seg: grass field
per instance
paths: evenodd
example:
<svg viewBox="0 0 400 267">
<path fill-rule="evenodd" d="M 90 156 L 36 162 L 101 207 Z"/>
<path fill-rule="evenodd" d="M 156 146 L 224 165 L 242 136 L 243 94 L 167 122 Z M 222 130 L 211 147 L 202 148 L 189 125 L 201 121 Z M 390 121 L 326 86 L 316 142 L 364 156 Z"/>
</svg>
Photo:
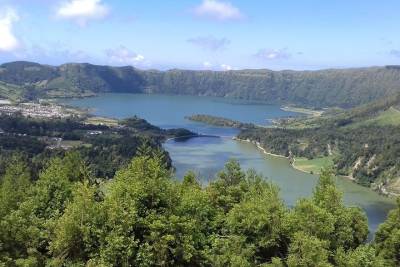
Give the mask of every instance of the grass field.
<svg viewBox="0 0 400 267">
<path fill-rule="evenodd" d="M 88 124 L 98 125 L 115 126 L 119 125 L 118 124 L 118 120 L 109 118 L 99 117 L 90 117 L 84 122 Z"/>
<path fill-rule="evenodd" d="M 322 115 L 323 113 L 323 111 L 319 110 L 308 109 L 304 108 L 288 106 L 283 107 L 281 109 L 285 111 L 294 112 L 304 114 L 309 116 L 318 117 Z"/>
<path fill-rule="evenodd" d="M 64 141 L 61 141 L 60 145 L 64 147 L 71 148 L 77 147 L 83 145 L 83 142 L 81 141 L 66 140 L 62 140 Z"/>
<path fill-rule="evenodd" d="M 335 156 L 326 156 L 328 157 L 323 157 L 317 158 L 310 160 L 306 158 L 295 158 L 295 162 L 294 162 L 293 166 L 298 169 L 309 173 L 319 174 L 322 168 L 332 166 L 333 164 L 333 157 Z"/>
</svg>

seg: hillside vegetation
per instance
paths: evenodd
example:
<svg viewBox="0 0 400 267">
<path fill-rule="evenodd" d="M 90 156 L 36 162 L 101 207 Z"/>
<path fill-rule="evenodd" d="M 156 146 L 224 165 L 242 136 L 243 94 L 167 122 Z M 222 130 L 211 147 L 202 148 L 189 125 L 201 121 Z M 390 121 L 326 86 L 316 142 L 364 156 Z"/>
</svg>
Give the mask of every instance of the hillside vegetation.
<svg viewBox="0 0 400 267">
<path fill-rule="evenodd" d="M 225 118 L 221 117 L 203 114 L 196 114 L 184 118 L 193 121 L 207 124 L 220 127 L 241 128 L 250 128 L 254 127 L 254 125 L 250 123 L 243 123 L 239 121 Z"/>
<path fill-rule="evenodd" d="M 349 110 L 326 114 L 320 117 L 289 119 L 284 120 L 275 128 L 255 128 L 243 129 L 238 137 L 242 139 L 247 139 L 258 142 L 269 152 L 294 157 L 301 157 L 299 168 L 302 164 L 310 171 L 315 171 L 314 165 L 330 158 L 339 174 L 347 176 L 359 183 L 367 186 L 371 186 L 385 194 L 391 193 L 400 194 L 399 182 L 400 178 L 400 113 L 397 109 L 400 105 L 400 94 Z"/>
<path fill-rule="evenodd" d="M 341 192 L 336 188 L 334 178 L 326 170 L 321 176 L 312 196 L 298 201 L 293 208 L 286 207 L 279 194 L 279 189 L 252 171 L 243 172 L 237 162 L 232 161 L 219 173 L 214 181 L 202 188 L 193 173 L 189 173 L 180 181 L 174 179 L 170 170 L 158 156 L 143 153 L 117 172 L 112 180 L 96 179 L 78 153 L 69 153 L 64 156 L 54 157 L 34 181 L 31 176 L 31 171 L 21 158 L 11 158 L 5 172 L 0 181 L 0 266 L 189 266 L 314 266 L 325 267 L 336 266 L 351 267 L 360 266 L 371 267 L 398 266 L 400 262 L 398 257 L 400 212 L 400 206 L 390 213 L 388 220 L 380 226 L 373 244 L 367 244 L 368 228 L 367 217 L 360 208 L 344 206 Z"/>
<path fill-rule="evenodd" d="M 0 175 L 4 170 L 10 158 L 16 156 L 28 159 L 29 165 L 32 170 L 39 170 L 46 165 L 48 160 L 56 155 L 63 155 L 67 152 L 78 152 L 89 165 L 94 175 L 106 178 L 112 178 L 116 170 L 128 163 L 132 157 L 138 154 L 143 146 L 151 149 L 164 156 L 165 162 L 170 167 L 171 161 L 167 152 L 163 150 L 161 143 L 168 138 L 193 135 L 195 134 L 185 129 L 171 129 L 165 130 L 150 124 L 146 121 L 137 117 L 128 118 L 122 121 L 117 121 L 115 125 L 106 126 L 105 124 L 93 123 L 83 118 L 46 119 L 38 118 L 27 118 L 18 114 L 6 115 L 1 114 L 0 119 L 1 132 L 0 137 Z"/>
<path fill-rule="evenodd" d="M 319 107 L 335 106 L 346 107 L 351 107 L 391 95 L 400 91 L 400 67 L 395 66 L 377 67 L 353 69 L 335 69 L 315 71 L 282 71 L 260 70 L 244 70 L 223 72 L 178 70 L 162 71 L 149 70 L 145 71 L 136 69 L 132 67 L 120 67 L 100 66 L 88 64 L 65 64 L 57 67 L 27 62 L 13 62 L 0 65 L 0 81 L 33 90 L 39 96 L 57 97 L 70 96 L 87 96 L 103 92 L 158 93 L 227 97 L 263 101 L 271 103 L 289 103 L 302 106 Z"/>
</svg>

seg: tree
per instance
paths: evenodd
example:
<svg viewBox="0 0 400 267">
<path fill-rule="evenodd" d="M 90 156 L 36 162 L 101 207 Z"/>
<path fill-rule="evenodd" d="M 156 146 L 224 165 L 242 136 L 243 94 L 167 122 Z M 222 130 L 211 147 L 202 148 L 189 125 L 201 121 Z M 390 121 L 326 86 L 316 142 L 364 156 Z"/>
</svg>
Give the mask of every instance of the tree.
<svg viewBox="0 0 400 267">
<path fill-rule="evenodd" d="M 31 188 L 31 182 L 30 171 L 26 165 L 21 158 L 12 158 L 7 167 L 5 174 L 0 181 L 0 218 L 2 218 L 17 208 L 22 201 L 27 197 L 29 192 Z"/>
<path fill-rule="evenodd" d="M 238 162 L 234 160 L 230 160 L 225 166 L 224 170 L 219 173 L 216 180 L 210 184 L 210 185 L 207 189 L 210 195 L 211 200 L 217 208 L 221 208 L 224 212 L 228 212 L 233 206 L 241 201 L 248 190 L 248 185 L 246 181 L 246 174 L 242 171 Z"/>
<path fill-rule="evenodd" d="M 323 169 L 313 195 L 313 203 L 333 216 L 334 220 L 334 230 L 328 239 L 330 242 L 330 247 L 333 251 L 341 247 L 347 250 L 349 249 L 353 249 L 362 244 L 367 240 L 368 232 L 368 224 L 366 215 L 361 209 L 352 207 L 348 208 L 343 203 L 342 194 L 336 187 L 332 170 L 327 169 Z"/>
<path fill-rule="evenodd" d="M 328 243 L 317 238 L 306 234 L 307 233 L 299 232 L 295 234 L 289 248 L 289 253 L 287 261 L 287 265 L 290 267 L 328 267 L 332 266 L 328 260 L 329 253 L 328 248 Z"/>
<path fill-rule="evenodd" d="M 255 252 L 254 247 L 246 245 L 245 236 L 240 236 L 233 235 L 225 237 L 213 236 L 210 237 L 211 241 L 211 246 L 207 253 L 208 260 L 211 266 L 222 266 L 243 267 L 247 267 L 254 266 L 252 260 Z"/>
<path fill-rule="evenodd" d="M 225 228 L 227 234 L 231 235 L 240 236 L 244 238 L 245 247 L 252 247 L 254 252 L 251 258 L 254 264 L 264 263 L 268 261 L 273 257 L 285 255 L 287 249 L 286 245 L 287 235 L 284 225 L 286 214 L 286 210 L 282 201 L 279 196 L 279 191 L 275 185 L 265 182 L 259 184 L 255 187 L 251 185 L 251 189 L 246 195 L 244 199 L 230 210 L 226 216 Z"/>
<path fill-rule="evenodd" d="M 191 260 L 194 250 L 194 241 L 195 225 L 191 218 L 179 216 L 177 212 L 180 201 L 180 189 L 178 184 L 171 180 L 171 172 L 165 166 L 161 159 L 143 156 L 133 159 L 130 165 L 118 173 L 108 187 L 102 207 L 105 218 L 100 241 L 100 256 L 102 261 L 108 264 L 124 266 L 135 265 L 147 266 L 152 265 L 183 265 Z"/>
<path fill-rule="evenodd" d="M 215 181 L 203 187 L 198 181 L 194 173 L 188 173 L 181 182 L 172 178 L 172 173 L 158 154 L 134 157 L 129 165 L 118 171 L 112 180 L 95 183 L 91 173 L 78 154 L 68 153 L 64 158 L 53 158 L 35 182 L 30 182 L 27 168 L 22 162 L 10 165 L 2 179 L 0 193 L 3 216 L 0 220 L 0 266 L 191 266 L 297 266 L 301 267 L 316 266 L 329 267 L 334 265 L 346 267 L 365 266 L 399 266 L 400 214 L 400 199 L 397 210 L 391 212 L 388 219 L 379 229 L 373 245 L 364 245 L 368 232 L 366 216 L 360 209 L 345 206 L 330 173 L 324 172 L 317 185 L 312 198 L 299 200 L 292 209 L 288 209 L 280 198 L 278 188 L 253 171 L 244 172 L 236 161 L 231 161 L 217 176 Z M 18 190 L 14 196 L 8 192 L 12 189 Z M 16 189 L 14 183 L 21 186 Z"/>
<path fill-rule="evenodd" d="M 333 173 L 334 172 L 330 169 L 325 168 L 321 170 L 321 174 L 319 177 L 318 182 L 314 190 L 313 197 L 313 202 L 320 207 L 327 209 L 330 213 L 334 213 L 337 210 L 343 208 L 342 193 L 337 189 L 334 178 Z"/>
<path fill-rule="evenodd" d="M 62 216 L 69 200 L 71 199 L 74 182 L 79 179 L 75 176 L 82 177 L 77 169 L 75 164 L 67 164 L 75 157 L 71 155 L 72 158 L 55 158 L 51 160 L 47 167 L 39 176 L 39 178 L 32 187 L 29 196 L 20 203 L 17 208 L 2 219 L 0 230 L 1 242 L 6 245 L 2 249 L 10 255 L 14 264 L 19 263 L 20 265 L 33 266 L 44 265 L 49 249 L 50 238 L 57 219 Z"/>
<path fill-rule="evenodd" d="M 309 235 L 314 236 L 322 240 L 330 240 L 333 233 L 335 229 L 335 217 L 325 209 L 318 206 L 312 201 L 307 199 L 303 199 L 298 201 L 294 208 L 290 213 L 288 217 L 288 228 L 290 228 L 290 232 L 293 236 L 295 233 L 300 231 Z"/>
<path fill-rule="evenodd" d="M 395 266 L 400 266 L 400 197 L 397 200 L 397 208 L 390 212 L 386 221 L 380 225 L 376 233 L 374 243 L 378 254 L 386 260 L 388 264 Z"/>
<path fill-rule="evenodd" d="M 76 184 L 73 193 L 73 199 L 67 206 L 64 213 L 55 223 L 55 227 L 52 239 L 50 243 L 50 250 L 53 256 L 52 264 L 57 265 L 61 265 L 67 263 L 80 263 L 85 264 L 89 259 L 98 257 L 98 233 L 99 226 L 102 224 L 100 213 L 99 205 L 96 201 L 96 188 L 89 185 L 88 181 Z"/>
<path fill-rule="evenodd" d="M 366 267 L 383 267 L 387 265 L 382 258 L 376 255 L 376 251 L 373 246 L 369 245 L 361 245 L 355 249 L 351 250 L 346 253 L 343 248 L 339 248 L 336 252 L 335 259 L 335 264 L 340 267 L 357 267 L 361 266 Z"/>
</svg>

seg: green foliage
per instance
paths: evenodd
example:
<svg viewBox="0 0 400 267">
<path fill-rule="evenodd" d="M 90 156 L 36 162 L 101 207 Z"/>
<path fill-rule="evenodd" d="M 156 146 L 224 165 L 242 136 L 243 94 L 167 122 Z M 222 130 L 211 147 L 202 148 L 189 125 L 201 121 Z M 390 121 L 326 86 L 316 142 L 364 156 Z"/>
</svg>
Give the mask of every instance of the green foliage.
<svg viewBox="0 0 400 267">
<path fill-rule="evenodd" d="M 301 232 L 295 233 L 295 235 L 289 248 L 289 252 L 287 262 L 288 267 L 326 267 L 333 266 L 329 263 L 328 258 L 329 254 L 327 241 L 320 241 L 317 237 L 311 236 Z"/>
<path fill-rule="evenodd" d="M 255 252 L 253 246 L 245 246 L 245 237 L 241 236 L 236 236 L 233 235 L 225 237 L 211 237 L 212 241 L 211 245 L 211 249 L 207 252 L 209 261 L 212 266 L 233 266 L 237 267 L 246 266 L 251 266 L 256 265 L 252 261 Z"/>
<path fill-rule="evenodd" d="M 0 180 L 0 218 L 5 216 L 18 207 L 21 202 L 23 202 L 28 195 L 31 185 L 30 171 L 22 159 L 14 157 L 8 163 L 5 174 Z"/>
<path fill-rule="evenodd" d="M 233 207 L 228 213 L 226 219 L 226 231 L 229 235 L 246 237 L 243 241 L 244 247 L 253 250 L 253 261 L 262 263 L 270 259 L 271 257 L 281 255 L 285 252 L 287 248 L 285 243 L 287 234 L 284 226 L 284 222 L 286 214 L 286 210 L 281 199 L 279 198 L 278 191 L 274 186 L 266 183 L 261 183 L 255 188 L 251 188 L 244 199 L 238 204 Z"/>
<path fill-rule="evenodd" d="M 317 184 L 314 190 L 313 200 L 315 204 L 326 209 L 332 213 L 336 212 L 338 209 L 343 208 L 342 196 L 342 192 L 339 191 L 336 187 L 334 178 L 332 170 L 327 169 L 323 169 L 320 176 Z"/>
<path fill-rule="evenodd" d="M 366 216 L 358 209 L 345 207 L 329 171 L 324 171 L 311 199 L 300 200 L 293 209 L 288 209 L 280 198 L 278 188 L 253 171 L 243 172 L 236 161 L 229 161 L 213 182 L 204 187 L 200 185 L 194 173 L 188 173 L 182 182 L 174 180 L 171 172 L 157 153 L 134 158 L 129 165 L 117 172 L 113 179 L 99 183 L 85 167 L 85 161 L 77 153 L 68 153 L 65 157 L 52 159 L 37 181 L 30 182 L 29 171 L 23 163 L 17 160 L 7 168 L 1 183 L 1 201 L 3 215 L 0 219 L 0 266 L 277 266 L 396 266 L 397 236 L 392 234 L 398 224 L 398 211 L 392 212 L 388 221 L 380 229 L 374 246 L 364 245 L 367 234 Z M 7 190 L 15 184 L 21 185 L 16 195 L 10 195 Z"/>
<path fill-rule="evenodd" d="M 241 201 L 244 197 L 245 193 L 248 189 L 248 185 L 246 182 L 246 174 L 242 171 L 238 162 L 231 160 L 225 165 L 225 169 L 218 174 L 218 179 L 210 184 L 208 188 L 211 199 L 216 207 L 221 208 L 224 212 L 228 212 L 233 206 Z"/>
<path fill-rule="evenodd" d="M 369 245 L 362 245 L 353 250 L 351 250 L 346 253 L 343 249 L 339 249 L 336 253 L 335 260 L 335 265 L 342 267 L 357 267 L 361 266 L 366 267 L 378 267 L 389 266 L 391 265 L 386 263 L 380 256 L 376 256 L 376 251 L 373 246 Z"/>
<path fill-rule="evenodd" d="M 96 200 L 96 188 L 88 184 L 88 179 L 83 182 L 79 182 L 76 184 L 72 194 L 73 196 L 71 201 L 67 206 L 62 216 L 56 222 L 52 236 L 52 240 L 50 244 L 50 250 L 53 256 L 52 263 L 54 266 L 59 265 L 64 261 L 69 261 L 84 262 L 97 254 L 98 245 L 96 244 L 98 232 L 96 228 L 100 226 L 101 220 L 99 217 L 100 208 L 98 203 Z"/>
<path fill-rule="evenodd" d="M 24 87 L 13 84 L 6 83 L 4 82 L 0 82 L 0 97 L 14 101 L 21 99 L 26 92 Z"/>
<path fill-rule="evenodd" d="M 328 113 L 318 118 L 308 119 L 296 119 L 291 123 L 282 124 L 275 128 L 265 128 L 259 127 L 244 129 L 239 133 L 238 138 L 244 140 L 248 139 L 259 143 L 264 148 L 271 153 L 288 156 L 296 159 L 294 165 L 309 171 L 316 173 L 315 166 L 328 161 L 335 167 L 337 174 L 353 177 L 356 182 L 366 186 L 384 185 L 386 189 L 395 183 L 400 174 L 400 159 L 394 155 L 400 154 L 400 137 L 398 133 L 400 129 L 398 123 L 388 123 L 388 113 L 393 113 L 394 109 L 400 105 L 400 93 L 396 95 L 362 106 L 349 110 L 333 113 Z M 400 190 L 399 186 L 392 188 L 396 192 Z M 298 123 L 305 127 L 297 127 Z"/>
<path fill-rule="evenodd" d="M 322 171 L 320 178 L 314 192 L 313 200 L 316 205 L 324 209 L 332 215 L 335 219 L 334 226 L 334 230 L 330 237 L 330 241 L 331 248 L 335 249 L 341 247 L 348 249 L 355 248 L 366 241 L 368 233 L 368 225 L 366 216 L 364 212 L 357 208 L 350 207 L 350 208 L 344 206 L 342 198 L 342 193 L 336 188 L 334 178 L 332 171 L 327 169 Z"/>
<path fill-rule="evenodd" d="M 65 150 L 79 152 L 84 160 L 88 163 L 94 175 L 103 178 L 112 178 L 117 170 L 127 165 L 132 157 L 142 153 L 152 156 L 162 157 L 163 161 L 169 166 L 171 165 L 169 155 L 161 148 L 161 142 L 167 138 L 194 135 L 190 131 L 183 129 L 173 129 L 165 130 L 150 124 L 145 120 L 134 117 L 126 120 L 128 125 L 123 123 L 117 127 L 111 127 L 103 125 L 95 125 L 87 124 L 81 119 L 74 118 L 62 119 L 46 119 L 26 118 L 20 115 L 0 115 L 0 121 L 1 129 L 6 133 L 0 134 L 0 171 L 6 167 L 1 158 L 11 154 L 21 154 L 27 158 L 26 162 L 32 170 L 34 178 L 37 178 L 39 172 L 51 157 L 65 154 Z M 62 146 L 69 143 L 77 144 L 71 148 Z"/>
<path fill-rule="evenodd" d="M 375 239 L 375 246 L 378 254 L 388 261 L 386 263 L 396 266 L 400 265 L 400 197 L 397 200 L 397 208 L 389 213 L 387 220 L 379 226 Z"/>
<path fill-rule="evenodd" d="M 304 243 L 306 247 L 301 247 L 303 250 L 296 248 L 296 252 L 291 258 L 289 253 L 288 266 L 329 266 L 334 261 L 332 255 L 337 251 L 343 252 L 344 254 L 357 248 L 361 245 L 365 243 L 368 235 L 368 225 L 366 216 L 363 211 L 357 208 L 349 207 L 344 206 L 341 192 L 336 188 L 334 179 L 331 170 L 323 169 L 311 200 L 303 199 L 299 201 L 289 215 L 287 224 L 290 229 L 292 243 L 296 244 L 296 239 L 300 239 L 299 244 Z M 301 253 L 305 253 L 307 256 L 303 261 Z M 317 254 L 317 250 L 321 250 L 321 254 Z M 311 249 L 315 246 L 316 250 Z"/>
<path fill-rule="evenodd" d="M 49 248 L 49 240 L 55 223 L 64 212 L 66 206 L 71 197 L 74 182 L 86 178 L 80 170 L 78 161 L 72 159 L 78 155 L 71 154 L 62 159 L 58 158 L 54 158 L 49 164 L 47 168 L 43 171 L 25 199 L 13 210 L 0 221 L 1 225 L 0 233 L 1 241 L 0 259 L 6 258 L 10 265 L 16 264 L 20 264 L 28 266 L 42 265 L 46 258 L 46 253 Z M 78 163 L 76 166 L 69 164 L 71 162 Z"/>
<path fill-rule="evenodd" d="M 239 121 L 228 119 L 226 118 L 209 115 L 200 114 L 196 114 L 185 118 L 186 119 L 197 122 L 205 123 L 210 125 L 222 127 L 241 128 L 253 128 L 255 124 L 247 123 L 243 123 Z"/>
<path fill-rule="evenodd" d="M 289 227 L 293 228 L 290 232 L 294 233 L 298 231 L 304 232 L 310 235 L 312 235 L 325 240 L 329 239 L 334 230 L 335 219 L 334 216 L 324 209 L 320 207 L 315 204 L 310 200 L 303 199 L 298 202 L 290 214 L 289 219 Z"/>
</svg>

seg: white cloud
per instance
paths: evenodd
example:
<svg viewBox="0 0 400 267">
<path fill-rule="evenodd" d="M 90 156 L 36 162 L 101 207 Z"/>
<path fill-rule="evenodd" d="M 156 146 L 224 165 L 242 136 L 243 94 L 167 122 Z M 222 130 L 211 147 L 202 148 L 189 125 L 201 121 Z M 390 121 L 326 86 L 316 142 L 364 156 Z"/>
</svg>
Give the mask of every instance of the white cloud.
<svg viewBox="0 0 400 267">
<path fill-rule="evenodd" d="M 75 21 L 81 25 L 85 25 L 89 20 L 96 19 L 101 19 L 107 16 L 109 12 L 109 8 L 100 0 L 68 0 L 60 5 L 56 13 L 57 17 L 67 19 L 71 19 Z"/>
<path fill-rule="evenodd" d="M 200 17 L 204 17 L 221 21 L 236 20 L 242 19 L 244 17 L 240 10 L 229 2 L 226 2 L 218 0 L 203 0 L 203 2 L 194 9 L 194 14 Z"/>
<path fill-rule="evenodd" d="M 287 52 L 287 49 L 260 49 L 254 56 L 256 57 L 263 60 L 271 60 L 286 59 L 290 58 L 291 54 Z"/>
<path fill-rule="evenodd" d="M 221 64 L 220 69 L 224 71 L 228 71 L 233 70 L 233 67 L 229 65 L 225 64 Z"/>
<path fill-rule="evenodd" d="M 212 62 L 208 61 L 204 61 L 202 64 L 202 69 L 206 70 L 221 71 L 230 71 L 236 69 L 230 65 L 226 64 L 222 64 L 218 63 L 214 64 Z"/>
<path fill-rule="evenodd" d="M 13 30 L 13 24 L 19 20 L 19 17 L 14 9 L 10 8 L 6 8 L 3 10 L 0 9 L 0 51 L 8 52 L 13 51 L 19 47 L 19 42 L 16 36 L 14 35 Z"/>
<path fill-rule="evenodd" d="M 203 62 L 203 67 L 206 69 L 211 69 L 213 66 L 213 64 L 207 61 Z"/>
<path fill-rule="evenodd" d="M 130 65 L 134 66 L 143 64 L 144 63 L 148 64 L 145 62 L 145 58 L 143 55 L 135 53 L 124 46 L 120 46 L 114 49 L 110 49 L 106 50 L 106 54 L 111 63 Z"/>
<path fill-rule="evenodd" d="M 230 43 L 231 42 L 227 38 L 223 38 L 219 39 L 212 36 L 198 36 L 200 37 L 192 38 L 187 40 L 188 42 L 200 47 L 203 49 L 213 51 L 225 50 Z"/>
</svg>

